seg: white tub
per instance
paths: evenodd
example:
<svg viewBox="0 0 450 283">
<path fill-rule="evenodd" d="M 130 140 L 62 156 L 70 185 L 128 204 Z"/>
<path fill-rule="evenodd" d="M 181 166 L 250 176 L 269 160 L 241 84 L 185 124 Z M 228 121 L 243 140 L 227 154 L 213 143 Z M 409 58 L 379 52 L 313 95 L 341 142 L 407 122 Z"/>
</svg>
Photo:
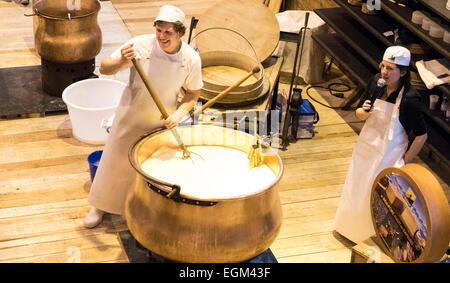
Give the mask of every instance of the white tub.
<svg viewBox="0 0 450 283">
<path fill-rule="evenodd" d="M 63 91 L 62 98 L 67 106 L 72 126 L 72 130 L 74 137 L 83 142 L 94 144 L 105 144 L 108 134 L 102 126 L 103 121 L 113 115 L 120 101 L 122 94 L 125 90 L 126 84 L 115 80 L 97 78 L 99 79 L 90 79 L 84 80 L 71 84 Z"/>
</svg>

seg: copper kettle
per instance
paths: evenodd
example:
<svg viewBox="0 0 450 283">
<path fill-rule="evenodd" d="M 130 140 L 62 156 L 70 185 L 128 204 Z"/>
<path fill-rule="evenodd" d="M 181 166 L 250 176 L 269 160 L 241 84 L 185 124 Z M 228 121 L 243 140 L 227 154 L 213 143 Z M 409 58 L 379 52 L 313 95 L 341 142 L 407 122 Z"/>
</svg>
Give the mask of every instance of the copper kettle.
<svg viewBox="0 0 450 283">
<path fill-rule="evenodd" d="M 74 63 L 86 61 L 94 58 L 100 52 L 102 45 L 102 35 L 101 30 L 98 24 L 97 16 L 101 6 L 98 0 L 39 0 L 33 4 L 33 10 L 34 14 L 25 16 L 36 16 L 33 20 L 35 45 L 37 51 L 41 57 L 53 62 L 68 63 Z"/>
</svg>

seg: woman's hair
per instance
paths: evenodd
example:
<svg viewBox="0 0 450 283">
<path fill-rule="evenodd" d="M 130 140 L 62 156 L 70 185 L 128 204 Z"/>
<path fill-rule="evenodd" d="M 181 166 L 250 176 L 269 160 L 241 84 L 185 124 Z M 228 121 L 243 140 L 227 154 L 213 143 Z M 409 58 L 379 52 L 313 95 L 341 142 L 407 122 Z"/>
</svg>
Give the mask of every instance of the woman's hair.
<svg viewBox="0 0 450 283">
<path fill-rule="evenodd" d="M 400 72 L 405 72 L 405 75 L 401 76 L 400 80 L 401 84 L 399 85 L 403 85 L 405 87 L 404 92 L 407 93 L 411 85 L 411 82 L 410 67 L 408 66 L 395 65 L 400 69 Z"/>
<path fill-rule="evenodd" d="M 178 21 L 174 23 L 173 22 L 174 30 L 177 32 L 182 36 L 185 34 L 186 28 L 181 22 Z M 154 26 L 159 25 L 159 24 L 165 22 L 163 21 L 155 21 L 154 24 Z"/>
</svg>

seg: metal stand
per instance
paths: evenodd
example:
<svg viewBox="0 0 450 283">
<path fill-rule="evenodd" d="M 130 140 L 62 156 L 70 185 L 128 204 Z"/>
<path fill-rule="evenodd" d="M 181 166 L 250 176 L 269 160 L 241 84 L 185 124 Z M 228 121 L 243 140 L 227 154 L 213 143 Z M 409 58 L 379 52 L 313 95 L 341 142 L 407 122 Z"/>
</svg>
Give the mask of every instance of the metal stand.
<svg viewBox="0 0 450 283">
<path fill-rule="evenodd" d="M 297 43 L 295 58 L 291 80 L 289 93 L 283 126 L 282 137 L 281 135 L 282 140 L 281 149 L 286 151 L 286 148 L 289 144 L 288 132 L 289 126 L 291 122 L 291 111 L 292 93 L 294 82 L 300 68 L 300 66 L 303 50 L 304 41 L 306 33 L 309 16 L 309 11 L 305 15 L 305 22 L 304 26 L 300 29 L 298 34 L 293 33 L 281 32 L 280 35 L 280 40 Z M 297 67 L 297 60 L 298 62 L 298 70 Z M 298 56 L 300 51 L 300 57 Z"/>
<path fill-rule="evenodd" d="M 130 263 L 179 263 L 179 262 L 168 259 L 153 252 L 149 250 L 140 244 L 128 230 L 118 232 L 118 238 L 120 242 L 122 248 L 126 254 L 128 258 Z M 245 263 L 278 263 L 277 259 L 273 254 L 270 249 L 266 250 L 257 256 L 244 262 Z"/>
<path fill-rule="evenodd" d="M 187 43 L 190 44 L 193 30 L 195 29 L 199 20 L 200 19 L 194 18 L 196 17 L 193 17 L 192 16 L 189 30 L 188 41 Z"/>
</svg>

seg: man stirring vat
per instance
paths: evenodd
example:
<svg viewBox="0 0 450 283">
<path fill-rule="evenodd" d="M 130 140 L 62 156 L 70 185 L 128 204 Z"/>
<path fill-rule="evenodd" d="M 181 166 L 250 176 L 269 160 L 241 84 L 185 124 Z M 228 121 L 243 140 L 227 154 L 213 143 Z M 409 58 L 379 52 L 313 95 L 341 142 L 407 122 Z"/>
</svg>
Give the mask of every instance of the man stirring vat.
<svg viewBox="0 0 450 283">
<path fill-rule="evenodd" d="M 181 40 L 185 32 L 185 14 L 178 8 L 171 5 L 164 5 L 160 9 L 154 23 L 157 33 L 138 36 L 128 41 L 112 54 L 101 62 L 100 73 L 107 75 L 112 75 L 126 68 L 131 67 L 129 83 L 123 94 L 115 114 L 115 118 L 96 173 L 89 195 L 88 199 L 92 207 L 84 222 L 85 227 L 92 228 L 100 224 L 105 213 L 124 214 L 124 208 L 126 196 L 134 181 L 136 173 L 129 163 L 128 156 L 129 149 L 139 136 L 152 131 L 164 125 L 170 129 L 177 126 L 184 116 L 192 109 L 200 94 L 200 90 L 203 85 L 201 74 L 201 61 L 199 55 L 186 43 Z M 164 106 L 171 115 L 165 120 L 161 121 L 161 115 L 131 61 L 134 57 L 139 62 L 153 88 L 160 98 Z M 185 90 L 184 96 L 179 96 L 182 85 Z"/>
</svg>

